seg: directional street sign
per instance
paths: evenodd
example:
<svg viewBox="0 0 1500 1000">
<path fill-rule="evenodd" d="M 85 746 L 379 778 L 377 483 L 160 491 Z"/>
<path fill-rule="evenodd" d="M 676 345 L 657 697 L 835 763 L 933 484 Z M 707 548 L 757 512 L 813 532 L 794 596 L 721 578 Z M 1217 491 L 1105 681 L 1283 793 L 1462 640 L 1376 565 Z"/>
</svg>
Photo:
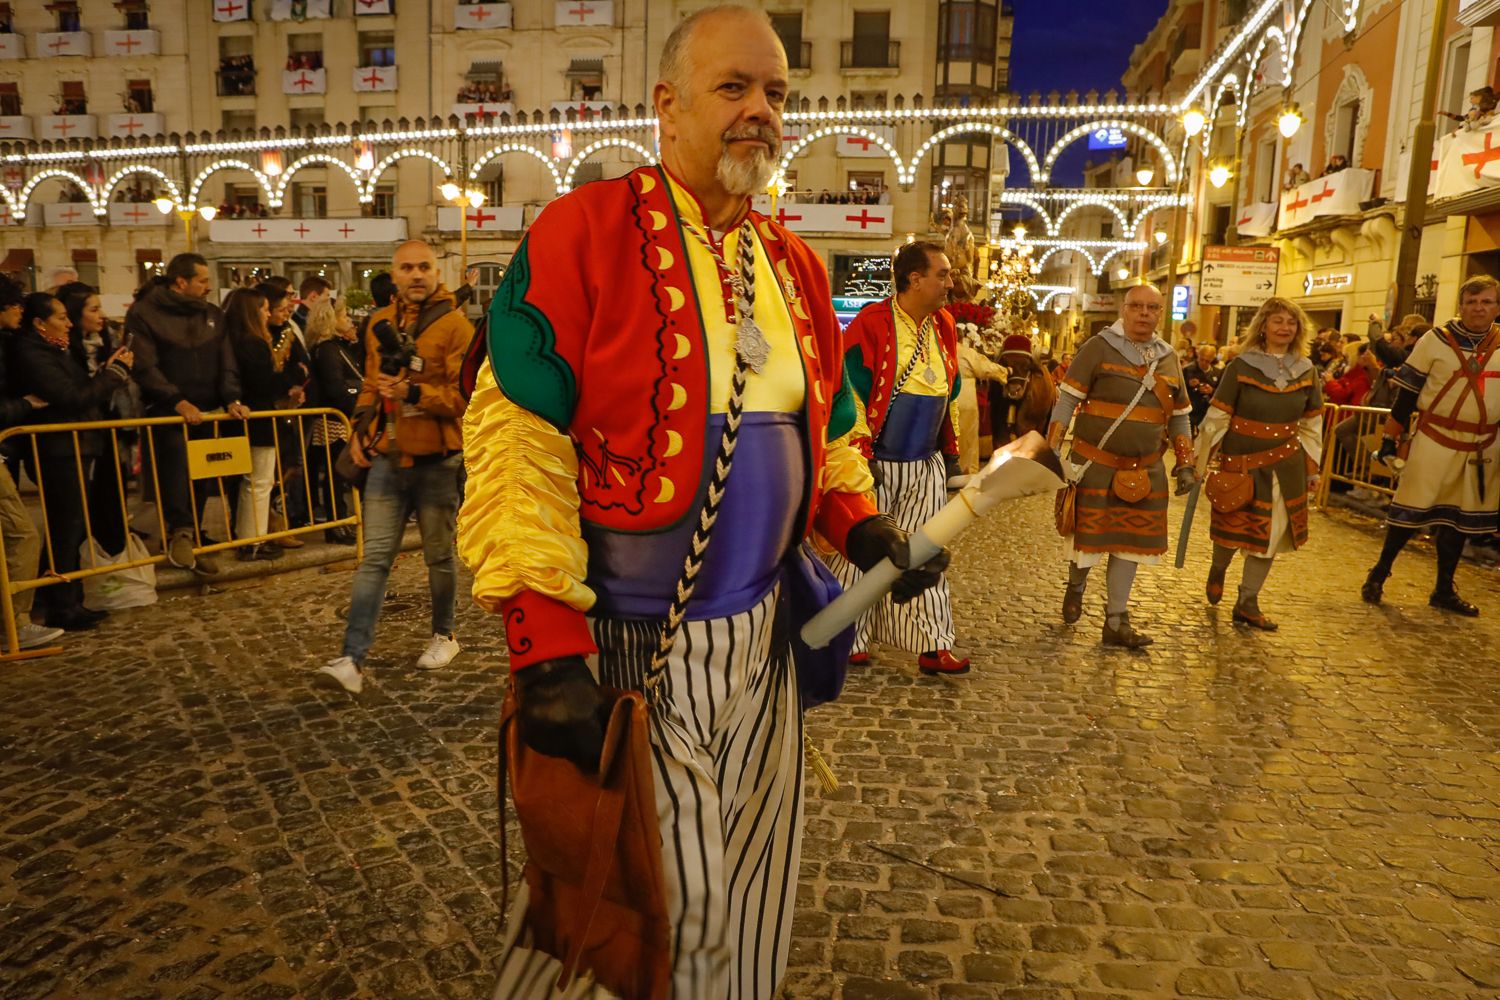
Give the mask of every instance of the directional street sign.
<svg viewBox="0 0 1500 1000">
<path fill-rule="evenodd" d="M 1275 294 L 1279 262 L 1279 250 L 1271 247 L 1249 246 L 1245 247 L 1207 246 L 1204 250 L 1199 297 L 1203 305 L 1258 307 Z"/>
</svg>

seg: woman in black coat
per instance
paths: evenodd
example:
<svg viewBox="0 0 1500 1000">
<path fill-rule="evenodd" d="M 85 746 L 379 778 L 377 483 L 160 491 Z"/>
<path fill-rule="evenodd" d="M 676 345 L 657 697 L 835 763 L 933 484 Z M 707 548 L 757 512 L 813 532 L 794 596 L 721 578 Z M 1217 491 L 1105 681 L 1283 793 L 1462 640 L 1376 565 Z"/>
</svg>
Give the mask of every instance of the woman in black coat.
<svg viewBox="0 0 1500 1000">
<path fill-rule="evenodd" d="M 292 360 L 295 331 L 289 328 L 274 337 L 269 326 L 270 310 L 266 296 L 257 289 L 242 288 L 232 291 L 223 304 L 224 328 L 238 363 L 243 403 L 256 413 L 275 410 L 288 401 L 300 406 L 307 374 L 304 363 Z M 275 484 L 277 464 L 276 431 L 273 419 L 260 418 L 249 421 L 252 473 L 241 480 L 234 531 L 237 538 L 255 538 L 268 533 L 271 494 Z M 240 551 L 241 559 L 273 559 L 281 554 L 275 546 L 256 544 Z"/>
<path fill-rule="evenodd" d="M 326 300 L 316 304 L 309 313 L 306 333 L 312 358 L 314 394 L 313 405 L 334 408 L 351 418 L 364 381 L 364 351 L 362 341 L 341 300 L 330 306 Z M 312 482 L 315 507 L 321 519 L 334 520 L 349 516 L 352 509 L 346 489 L 332 472 L 331 465 L 348 436 L 344 423 L 329 418 L 315 419 L 309 441 L 308 472 Z M 352 525 L 325 530 L 326 541 L 353 546 L 358 538 Z"/>
<path fill-rule="evenodd" d="M 129 463 L 131 446 L 135 443 L 137 433 L 131 430 L 101 431 L 102 452 L 90 484 L 91 529 L 94 540 L 107 555 L 116 556 L 125 548 L 128 511 L 122 502 L 124 475 L 120 463 Z M 70 351 L 76 363 L 91 376 L 97 373 L 118 346 L 112 337 L 99 295 L 88 285 L 73 283 L 60 290 L 58 297 L 64 304 L 71 324 Z M 113 420 L 129 414 L 131 385 L 127 383 L 116 391 L 101 409 L 101 419 Z"/>
<path fill-rule="evenodd" d="M 70 350 L 71 323 L 64 305 L 48 293 L 34 293 L 24 300 L 21 328 L 15 339 L 15 379 L 47 404 L 31 417 L 34 424 L 79 423 L 101 420 L 108 401 L 129 379 L 134 354 L 124 346 L 111 353 L 99 370 L 91 375 Z M 108 438 L 97 431 L 86 431 L 75 434 L 62 432 L 37 435 L 35 455 L 41 467 L 28 469 L 41 488 L 47 523 L 48 553 L 44 554 L 40 572 L 70 573 L 79 569 L 79 549 L 86 536 L 85 513 L 89 508 L 85 491 Z M 82 584 L 76 581 L 42 588 L 34 601 L 47 626 L 73 630 L 94 628 L 106 613 L 87 611 L 82 605 Z M 30 454 L 23 456 L 29 467 L 37 463 Z M 80 464 L 85 488 L 80 488 Z"/>
</svg>

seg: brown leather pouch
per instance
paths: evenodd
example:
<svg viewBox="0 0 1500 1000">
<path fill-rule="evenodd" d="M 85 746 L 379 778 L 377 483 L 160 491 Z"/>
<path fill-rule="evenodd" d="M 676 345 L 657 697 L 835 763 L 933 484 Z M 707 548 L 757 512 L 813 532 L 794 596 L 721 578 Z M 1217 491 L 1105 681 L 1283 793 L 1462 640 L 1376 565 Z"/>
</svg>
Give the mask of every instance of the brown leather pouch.
<svg viewBox="0 0 1500 1000">
<path fill-rule="evenodd" d="M 1055 518 L 1057 531 L 1063 537 L 1070 537 L 1075 533 L 1077 514 L 1076 508 L 1077 492 L 1077 485 L 1071 483 L 1057 491 L 1055 502 Z"/>
<path fill-rule="evenodd" d="M 1215 511 L 1224 514 L 1235 512 L 1249 505 L 1254 495 L 1254 481 L 1250 474 L 1241 472 L 1229 472 L 1220 470 L 1211 473 L 1203 489 Z"/>
<path fill-rule="evenodd" d="M 1113 474 L 1111 481 L 1111 489 L 1115 496 L 1127 503 L 1138 503 L 1149 495 L 1151 486 L 1149 469 L 1118 469 Z"/>
<path fill-rule="evenodd" d="M 647 707 L 640 692 L 600 689 L 612 701 L 598 773 L 587 776 L 567 760 L 539 753 L 526 746 L 515 723 L 516 703 L 513 687 L 503 703 L 500 730 L 500 796 L 503 809 L 507 778 L 529 858 L 523 872 L 530 894 L 524 918 L 535 948 L 558 959 L 564 967 L 557 984 L 559 991 L 577 976 L 588 976 L 625 1000 L 667 1000 L 671 973 L 668 919 L 662 870 L 662 845 L 656 811 Z"/>
</svg>

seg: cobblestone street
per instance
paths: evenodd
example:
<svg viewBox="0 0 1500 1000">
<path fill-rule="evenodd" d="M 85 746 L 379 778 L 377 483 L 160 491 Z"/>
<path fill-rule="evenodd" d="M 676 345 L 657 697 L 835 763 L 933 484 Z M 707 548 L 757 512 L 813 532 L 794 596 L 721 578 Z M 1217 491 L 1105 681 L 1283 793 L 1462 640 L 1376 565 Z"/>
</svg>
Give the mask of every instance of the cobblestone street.
<svg viewBox="0 0 1500 1000">
<path fill-rule="evenodd" d="M 907 658 L 881 649 L 836 704 L 810 712 L 807 723 L 845 784 L 830 796 L 811 789 L 788 998 L 863 1000 L 1095 1000 L 1106 997 L 1251 997 L 1272 1000 L 1453 1000 L 1497 996 L 1500 966 L 1500 572 L 1465 563 L 1458 588 L 1486 612 L 1475 622 L 1428 610 L 1432 548 L 1414 543 L 1398 563 L 1381 609 L 1359 603 L 1357 588 L 1380 543 L 1376 525 L 1345 514 L 1314 514 L 1312 546 L 1276 564 L 1261 603 L 1282 630 L 1253 634 L 1229 624 L 1237 564 L 1220 608 L 1205 605 L 1206 527 L 1201 522 L 1187 570 L 1146 569 L 1137 587 L 1136 624 L 1158 638 L 1148 655 L 1101 650 L 1102 570 L 1076 627 L 1058 620 L 1064 570 L 1047 497 L 1017 505 L 962 540 L 952 576 L 962 649 L 976 664 L 968 678 L 922 679 Z M 430 674 L 410 668 L 429 632 L 421 557 L 402 556 L 369 667 L 375 679 L 358 700 L 311 683 L 312 668 L 337 652 L 349 574 L 310 575 L 116 615 L 98 633 L 69 637 L 67 656 L 0 666 L 0 998 L 459 998 L 488 996 L 502 879 L 493 777 L 504 646 L 494 622 L 470 606 L 460 612 L 461 658 Z"/>
</svg>

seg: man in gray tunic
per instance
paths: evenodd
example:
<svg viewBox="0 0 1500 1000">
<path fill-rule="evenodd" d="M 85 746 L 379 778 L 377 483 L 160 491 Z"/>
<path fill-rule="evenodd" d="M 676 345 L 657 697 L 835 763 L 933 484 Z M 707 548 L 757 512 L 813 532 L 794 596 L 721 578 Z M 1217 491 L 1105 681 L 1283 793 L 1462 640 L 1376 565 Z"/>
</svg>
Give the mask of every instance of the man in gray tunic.
<svg viewBox="0 0 1500 1000">
<path fill-rule="evenodd" d="M 1078 621 L 1089 570 L 1108 555 L 1106 616 L 1103 644 L 1139 650 L 1153 641 L 1130 625 L 1128 602 L 1138 564 L 1155 564 L 1167 547 L 1167 477 L 1163 458 L 1170 447 L 1176 458 L 1177 494 L 1185 494 L 1196 481 L 1191 443 L 1190 402 L 1177 356 L 1155 332 L 1163 311 L 1163 297 L 1153 286 L 1137 285 L 1126 292 L 1120 320 L 1085 343 L 1069 367 L 1052 414 L 1048 440 L 1058 451 L 1070 422 L 1074 423 L 1070 460 L 1077 466 L 1076 527 L 1067 540 L 1069 579 L 1063 601 L 1064 622 Z"/>
</svg>

